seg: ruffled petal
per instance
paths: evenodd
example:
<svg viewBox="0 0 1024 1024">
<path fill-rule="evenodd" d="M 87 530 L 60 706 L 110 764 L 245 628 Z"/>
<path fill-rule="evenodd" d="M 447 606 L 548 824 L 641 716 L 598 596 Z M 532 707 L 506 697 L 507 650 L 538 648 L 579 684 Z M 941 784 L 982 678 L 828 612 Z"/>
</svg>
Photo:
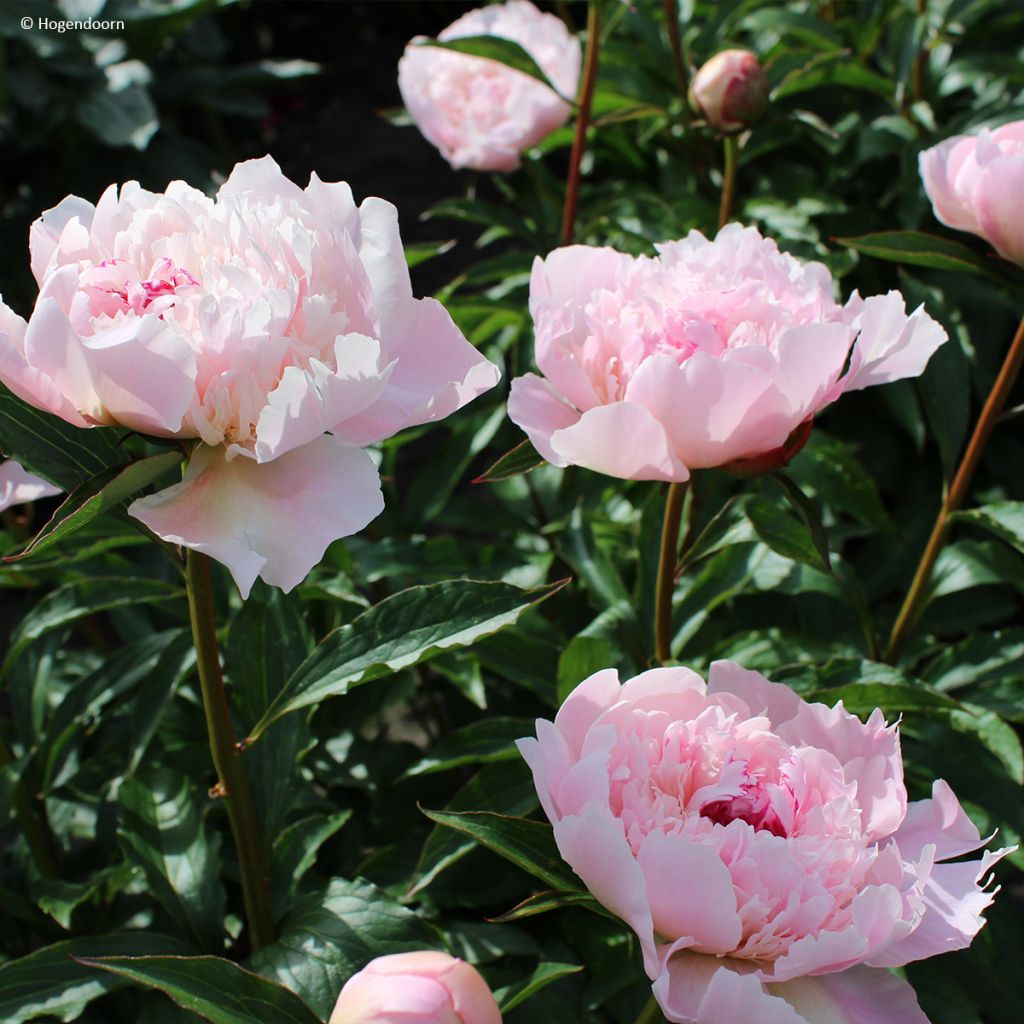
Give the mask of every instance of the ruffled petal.
<svg viewBox="0 0 1024 1024">
<path fill-rule="evenodd" d="M 384 509 L 378 473 L 370 455 L 326 435 L 263 465 L 242 456 L 227 462 L 223 449 L 197 444 L 182 482 L 150 496 L 134 501 L 127 510 L 162 539 L 206 553 L 227 566 L 245 598 L 257 577 L 288 592 L 300 583 L 321 558 L 330 542 L 360 531 Z"/>
</svg>

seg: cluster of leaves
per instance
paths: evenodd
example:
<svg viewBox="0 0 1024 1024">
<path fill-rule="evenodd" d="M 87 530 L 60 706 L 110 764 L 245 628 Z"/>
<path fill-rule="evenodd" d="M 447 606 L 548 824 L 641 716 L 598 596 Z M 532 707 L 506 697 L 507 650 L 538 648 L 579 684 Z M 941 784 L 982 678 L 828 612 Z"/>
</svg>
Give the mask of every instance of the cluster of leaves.
<svg viewBox="0 0 1024 1024">
<path fill-rule="evenodd" d="M 514 743 L 590 672 L 614 665 L 626 677 L 650 664 L 663 488 L 540 465 L 520 443 L 497 392 L 441 424 L 407 432 L 382 446 L 387 511 L 361 536 L 333 545 L 321 566 L 290 596 L 259 585 L 243 605 L 223 573 L 216 579 L 224 662 L 238 733 L 252 739 L 243 759 L 269 848 L 277 941 L 255 952 L 246 945 L 236 859 L 220 802 L 206 795 L 212 780 L 178 561 L 134 529 L 120 502 L 174 470 L 179 456 L 109 430 L 75 431 L 5 395 L 0 398 L 0 448 L 72 492 L 29 552 L 0 568 L 10 640 L 2 667 L 0 1015 L 4 1020 L 323 1021 L 344 979 L 376 954 L 443 947 L 480 966 L 510 1022 L 632 1020 L 650 992 L 631 935 L 594 903 L 559 859 Z M 716 472 L 698 475 L 686 512 L 690 533 L 673 606 L 673 656 L 701 671 L 715 658 L 732 658 L 817 699 L 900 716 L 910 797 L 926 796 L 933 778 L 946 777 L 984 833 L 998 828 L 1006 844 L 1023 835 L 1024 627 L 1020 626 L 1024 556 L 1024 450 L 1011 408 L 989 446 L 971 498 L 935 571 L 924 615 L 897 664 L 883 662 L 886 639 L 970 426 L 1003 358 L 1024 289 L 973 239 L 952 239 L 931 221 L 916 169 L 917 152 L 952 132 L 1020 117 L 1024 10 L 993 0 L 843 0 L 778 4 L 727 0 L 679 5 L 684 67 L 729 44 L 755 49 L 773 81 L 773 112 L 742 146 L 736 212 L 801 257 L 824 260 L 848 292 L 899 289 L 942 321 L 951 336 L 921 379 L 851 395 L 825 414 L 787 473 L 744 483 Z M 605 5 L 598 80 L 576 239 L 635 252 L 717 222 L 719 146 L 686 108 L 661 4 Z M 532 258 L 557 246 L 571 125 L 526 156 L 522 170 L 435 205 L 431 220 L 480 225 L 475 246 L 410 248 L 410 262 L 454 269 L 440 296 L 469 338 L 514 377 L 532 364 L 526 283 Z M 1018 853 L 1007 859 L 1005 889 L 972 949 L 907 971 L 936 1024 L 1024 1019 L 1024 996 L 1000 965 L 1023 953 Z M 33 529 L 8 517 L 4 549 L 16 554 Z"/>
</svg>

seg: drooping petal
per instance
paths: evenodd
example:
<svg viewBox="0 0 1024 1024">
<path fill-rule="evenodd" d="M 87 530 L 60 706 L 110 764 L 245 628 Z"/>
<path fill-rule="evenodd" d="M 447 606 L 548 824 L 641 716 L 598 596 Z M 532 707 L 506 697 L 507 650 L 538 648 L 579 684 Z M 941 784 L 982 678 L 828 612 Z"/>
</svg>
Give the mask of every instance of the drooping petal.
<svg viewBox="0 0 1024 1024">
<path fill-rule="evenodd" d="M 933 782 L 931 798 L 909 803 L 905 818 L 893 837 L 904 860 L 917 861 L 927 844 L 935 847 L 934 859 L 938 861 L 949 859 L 976 850 L 985 843 L 977 828 L 967 816 L 949 785 L 942 779 Z"/>
<path fill-rule="evenodd" d="M 227 565 L 244 597 L 257 577 L 288 592 L 301 582 L 322 557 L 330 542 L 361 530 L 384 509 L 378 473 L 369 454 L 326 435 L 263 465 L 242 456 L 226 462 L 222 449 L 196 445 L 183 481 L 151 496 L 133 501 L 128 511 L 164 540 L 203 552 Z"/>
<path fill-rule="evenodd" d="M 549 446 L 562 461 L 621 478 L 639 480 L 686 481 L 689 477 L 689 470 L 672 451 L 664 428 L 644 406 L 631 402 L 619 402 L 595 407 L 585 412 L 575 424 L 553 432 Z"/>
<path fill-rule="evenodd" d="M 841 972 L 811 977 L 802 977 L 780 984 L 767 984 L 767 990 L 783 998 L 801 1014 L 801 1018 L 813 1024 L 929 1024 L 928 1019 L 920 1008 L 916 994 L 908 982 L 887 971 L 858 966 Z"/>
<path fill-rule="evenodd" d="M 551 464 L 562 467 L 569 463 L 551 447 L 551 435 L 578 422 L 580 413 L 558 397 L 549 383 L 535 374 L 530 373 L 514 379 L 511 383 L 508 405 L 508 417 L 526 433 L 536 450 Z"/>
<path fill-rule="evenodd" d="M 818 1019 L 801 1016 L 783 999 L 767 991 L 749 964 L 739 960 L 709 956 L 684 950 L 670 956 L 653 984 L 653 991 L 665 1016 L 675 1024 L 743 1024 L 748 1021 L 760 1024 L 819 1024 Z"/>
</svg>

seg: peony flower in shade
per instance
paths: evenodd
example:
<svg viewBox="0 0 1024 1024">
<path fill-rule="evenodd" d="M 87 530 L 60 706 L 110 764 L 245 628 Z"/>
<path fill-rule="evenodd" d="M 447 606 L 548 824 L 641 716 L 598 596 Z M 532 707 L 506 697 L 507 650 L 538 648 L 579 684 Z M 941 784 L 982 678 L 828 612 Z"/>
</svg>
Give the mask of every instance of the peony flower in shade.
<svg viewBox="0 0 1024 1024">
<path fill-rule="evenodd" d="M 182 482 L 132 503 L 127 511 L 165 540 L 206 553 L 227 565 L 245 597 L 257 577 L 288 591 L 302 581 L 332 541 L 360 530 L 383 510 L 379 475 L 365 447 L 409 426 L 443 418 L 495 384 L 500 373 L 467 342 L 439 302 L 413 298 L 394 206 L 373 197 L 356 206 L 347 183 L 323 183 L 315 174 L 303 191 L 269 157 L 239 164 L 213 199 L 179 181 L 154 194 L 133 183 L 107 189 L 97 205 L 70 196 L 32 225 L 30 261 L 41 291 L 28 324 L 0 304 L 0 380 L 22 399 L 81 427 L 117 425 L 149 435 L 195 440 Z"/>
<path fill-rule="evenodd" d="M 375 959 L 348 980 L 342 989 L 328 1024 L 501 1024 L 501 1014 L 492 993 L 476 969 L 462 960 L 441 952 L 424 951 L 383 956 Z"/>
<path fill-rule="evenodd" d="M 720 52 L 707 61 L 697 72 L 691 84 L 689 95 L 691 105 L 699 111 L 713 128 L 724 133 L 735 133 L 750 127 L 762 117 L 768 105 L 769 87 L 767 76 L 752 52 L 734 49 Z"/>
<path fill-rule="evenodd" d="M 32 502 L 41 498 L 61 494 L 61 489 L 29 473 L 15 460 L 0 461 L 0 512 L 14 505 Z"/>
<path fill-rule="evenodd" d="M 920 154 L 919 161 L 921 178 L 937 219 L 949 227 L 973 233 L 987 240 L 1002 257 L 1024 267 L 1024 218 L 1021 214 L 1021 197 L 1024 193 L 1024 119 L 1006 124 L 992 131 L 983 130 L 977 135 L 954 136 Z"/>
<path fill-rule="evenodd" d="M 537 79 L 496 61 L 423 45 L 424 36 L 410 41 L 399 64 L 399 85 L 403 101 L 421 133 L 438 149 L 453 168 L 469 168 L 485 171 L 513 171 L 519 166 L 521 153 L 567 122 L 580 77 L 581 49 L 578 40 L 558 17 L 543 13 L 527 0 L 512 0 L 467 12 L 438 35 L 440 42 L 478 35 L 497 36 L 517 43 L 529 54 L 562 96 Z"/>
<path fill-rule="evenodd" d="M 599 901 L 636 931 L 656 997 L 669 1021 L 705 1024 L 746 1021 L 788 1024 L 927 1024 L 911 986 L 885 969 L 968 946 L 985 921 L 980 914 L 993 900 L 988 869 L 1009 850 L 983 853 L 980 859 L 947 863 L 985 845 L 946 783 L 935 782 L 930 798 L 907 804 L 898 732 L 876 710 L 865 723 L 842 708 L 804 702 L 792 690 L 724 660 L 711 665 L 708 682 L 684 667 L 649 670 L 621 685 L 615 670 L 598 671 L 568 696 L 553 722 L 538 720 L 536 736 L 518 741 L 562 855 Z"/>
<path fill-rule="evenodd" d="M 569 246 L 533 262 L 529 301 L 535 329 L 535 359 L 543 377 L 530 373 L 513 380 L 508 406 L 510 418 L 525 431 L 541 455 L 556 466 L 578 465 L 623 479 L 685 481 L 693 469 L 752 463 L 764 467 L 767 454 L 781 465 L 800 450 L 793 433 L 806 440 L 810 419 L 844 392 L 919 374 L 947 334 L 921 307 L 908 316 L 900 292 L 862 299 L 855 293 L 844 307 L 835 303 L 831 276 L 824 264 L 799 262 L 753 228 L 730 223 L 711 241 L 695 230 L 682 240 L 659 245 L 657 257 L 633 257 L 608 248 Z"/>
</svg>

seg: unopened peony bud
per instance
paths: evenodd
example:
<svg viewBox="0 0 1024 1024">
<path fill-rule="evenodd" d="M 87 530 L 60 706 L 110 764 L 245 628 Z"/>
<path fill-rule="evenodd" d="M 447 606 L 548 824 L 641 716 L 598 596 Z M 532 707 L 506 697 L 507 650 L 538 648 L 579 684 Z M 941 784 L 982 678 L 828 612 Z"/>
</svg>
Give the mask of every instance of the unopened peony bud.
<svg viewBox="0 0 1024 1024">
<path fill-rule="evenodd" d="M 769 89 L 767 77 L 754 54 L 743 50 L 726 50 L 715 55 L 700 68 L 693 80 L 690 91 L 690 103 L 701 113 L 713 128 L 726 133 L 735 133 L 750 127 L 762 117 L 768 105 Z"/>
<path fill-rule="evenodd" d="M 330 1018 L 330 1024 L 470 1024 L 501 1024 L 501 1014 L 491 991 L 474 967 L 445 953 L 433 951 L 420 951 L 378 957 L 350 978 L 343 988 Z"/>
</svg>

